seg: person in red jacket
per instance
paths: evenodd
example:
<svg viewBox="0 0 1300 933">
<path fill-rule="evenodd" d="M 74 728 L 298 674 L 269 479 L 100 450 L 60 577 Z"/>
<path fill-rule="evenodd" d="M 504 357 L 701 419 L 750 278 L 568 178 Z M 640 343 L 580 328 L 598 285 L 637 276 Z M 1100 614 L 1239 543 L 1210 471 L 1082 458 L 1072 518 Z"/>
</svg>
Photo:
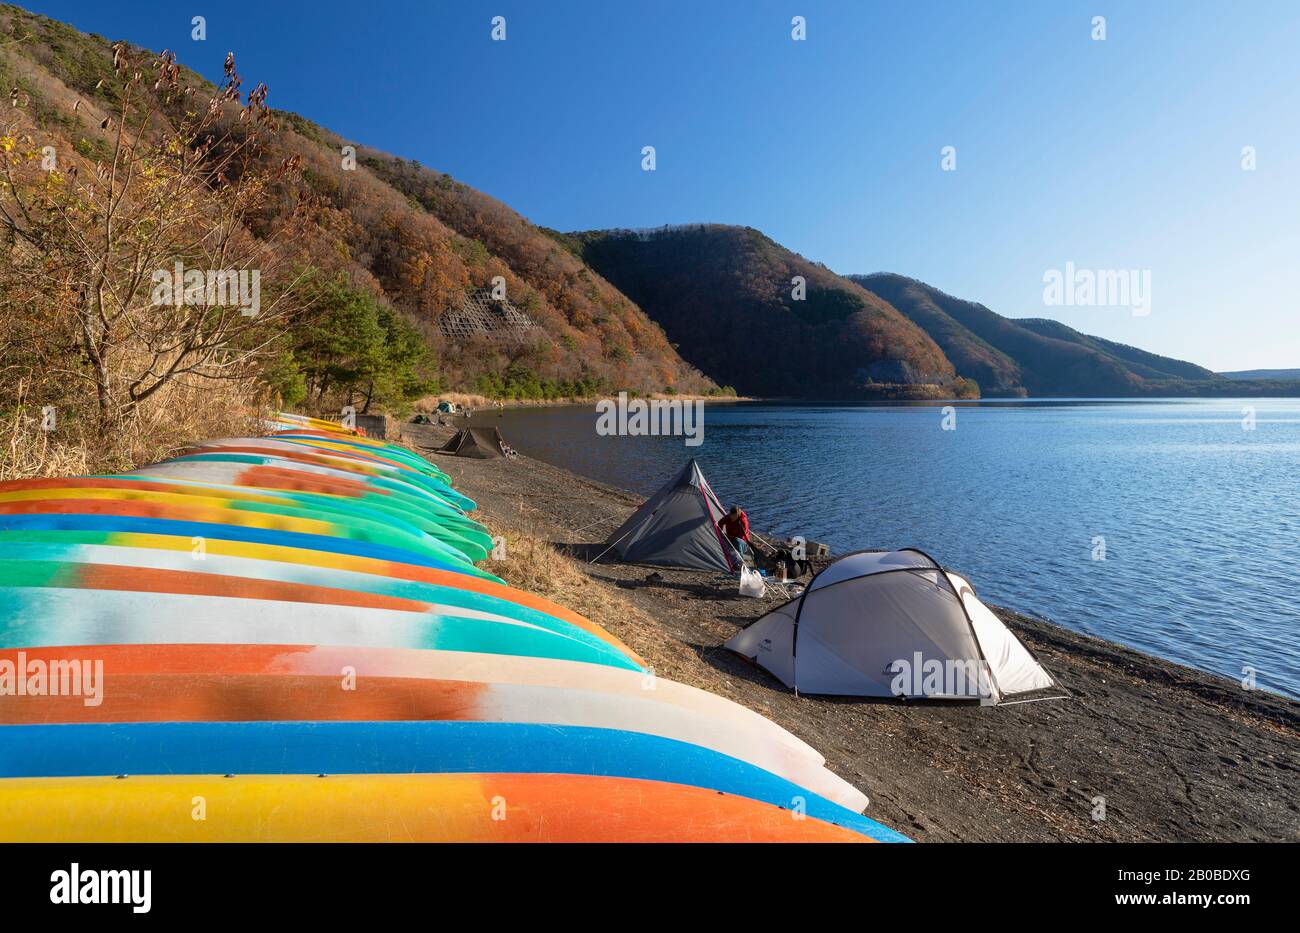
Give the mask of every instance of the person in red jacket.
<svg viewBox="0 0 1300 933">
<path fill-rule="evenodd" d="M 719 521 L 719 527 L 724 534 L 743 558 L 750 548 L 750 530 L 747 514 L 737 505 L 733 505 L 728 513 Z"/>
</svg>

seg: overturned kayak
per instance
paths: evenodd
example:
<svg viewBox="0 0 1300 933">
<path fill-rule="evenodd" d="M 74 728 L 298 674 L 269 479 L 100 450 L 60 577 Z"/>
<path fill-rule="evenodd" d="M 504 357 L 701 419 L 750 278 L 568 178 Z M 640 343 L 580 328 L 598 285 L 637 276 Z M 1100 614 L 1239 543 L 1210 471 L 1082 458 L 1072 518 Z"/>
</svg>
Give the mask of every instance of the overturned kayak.
<svg viewBox="0 0 1300 933">
<path fill-rule="evenodd" d="M 98 577 L 59 587 L 60 574 L 82 574 L 82 566 L 71 570 L 58 569 L 42 581 L 45 568 L 0 571 L 0 589 L 0 648 L 76 645 L 170 643 L 323 644 L 362 647 L 399 647 L 534 656 L 617 666 L 640 671 L 640 665 L 608 643 L 579 630 L 561 633 L 516 620 L 432 607 L 363 594 L 329 594 L 330 603 L 283 599 L 278 588 L 287 585 L 250 581 L 251 596 L 214 595 L 199 589 L 228 584 L 228 579 L 147 571 L 148 582 L 119 571 L 93 571 Z M 21 585 L 11 585 L 22 571 Z"/>
<path fill-rule="evenodd" d="M 291 565 L 287 568 L 268 571 L 271 578 L 308 582 L 303 578 L 293 576 L 294 568 L 337 570 L 390 580 L 421 582 L 485 595 L 512 602 L 568 622 L 591 633 L 635 657 L 622 642 L 581 615 L 547 599 L 507 585 L 495 577 L 473 568 L 474 576 L 463 570 L 395 561 L 322 550 L 229 539 L 202 539 L 203 560 L 221 556 Z M 157 567 L 177 567 L 176 554 L 197 564 L 196 551 L 200 546 L 188 535 L 63 528 L 56 529 L 27 527 L 6 530 L 0 518 L 0 546 L 19 556 L 17 545 L 48 544 L 57 546 L 56 559 L 131 564 L 138 560 Z M 129 554 L 134 548 L 165 552 L 156 558 Z M 126 549 L 125 557 L 101 548 Z M 201 568 L 186 565 L 192 571 L 201 572 Z"/>
<path fill-rule="evenodd" d="M 153 477 L 275 489 L 296 489 L 352 495 L 377 495 L 447 521 L 462 523 L 468 527 L 481 528 L 452 497 L 404 480 L 336 468 L 265 453 L 224 450 L 219 452 L 196 453 L 127 473 L 123 477 Z"/>
<path fill-rule="evenodd" d="M 351 676 L 362 678 L 451 680 L 537 687 L 571 688 L 576 686 L 614 696 L 652 697 L 658 704 L 675 707 L 688 716 L 702 716 L 734 724 L 733 728 L 763 732 L 768 740 L 788 746 L 792 752 L 821 764 L 825 759 L 810 746 L 759 713 L 714 694 L 641 671 L 534 657 L 394 648 L 365 648 L 322 645 L 156 644 L 94 646 L 93 654 L 109 670 L 125 674 L 187 675 L 208 672 L 233 675 Z M 90 646 L 71 646 L 42 649 L 8 649 L 0 652 L 0 666 L 7 660 L 15 664 L 21 650 L 28 662 L 85 659 Z"/>
<path fill-rule="evenodd" d="M 476 503 L 454 489 L 447 474 L 409 449 L 303 416 L 279 415 L 272 436 L 205 440 L 172 459 L 125 474 L 0 482 L 0 833 L 5 839 L 36 841 L 907 841 L 863 814 L 867 797 L 826 767 L 824 756 L 776 723 L 727 699 L 659 677 L 621 640 L 566 606 L 508 585 L 490 572 L 491 532 L 469 515 Z"/>
<path fill-rule="evenodd" d="M 210 775 L 0 779 L 0 836 L 14 842 L 873 842 L 870 836 L 812 818 L 796 819 L 790 811 L 750 799 L 688 785 L 587 775 L 491 774 L 273 775 L 218 777 Z"/>
<path fill-rule="evenodd" d="M 492 542 L 486 532 L 462 523 L 451 524 L 437 516 L 378 502 L 369 503 L 332 495 L 260 489 L 186 481 L 166 481 L 152 477 L 130 478 L 88 477 L 57 481 L 43 480 L 37 488 L 7 488 L 0 491 L 0 507 L 10 503 L 49 503 L 61 501 L 127 501 L 177 505 L 184 507 L 216 507 L 323 520 L 374 532 L 378 529 L 399 532 L 452 558 L 473 563 L 487 558 Z"/>
<path fill-rule="evenodd" d="M 190 551 L 121 546 L 17 541 L 5 544 L 0 565 L 0 585 L 18 585 L 19 573 L 28 585 L 50 585 L 95 587 L 96 581 L 111 579 L 113 588 L 137 587 L 162 591 L 201 593 L 218 596 L 264 598 L 323 603 L 357 604 L 357 594 L 364 593 L 389 600 L 375 604 L 415 611 L 465 612 L 479 617 L 521 622 L 585 640 L 599 639 L 634 657 L 626 647 L 600 627 L 574 613 L 556 612 L 555 605 L 521 598 L 527 595 L 508 587 L 466 587 L 456 578 L 415 580 L 339 568 L 205 552 L 197 557 Z M 185 579 L 185 574 L 203 574 L 210 578 L 207 583 Z M 27 569 L 16 562 L 31 562 Z M 55 564 L 76 565 L 58 569 Z M 272 582 L 290 586 L 273 587 Z"/>
<path fill-rule="evenodd" d="M 336 650 L 339 663 L 327 673 L 304 674 L 247 665 L 246 646 L 138 645 L 32 649 L 0 652 L 0 663 L 45 664 L 50 669 L 80 665 L 92 656 L 104 662 L 94 686 L 95 700 L 87 706 L 82 695 L 21 697 L 0 705 L 0 724 L 244 721 L 292 720 L 308 708 L 314 721 L 357 721 L 432 720 L 527 723 L 623 730 L 674 739 L 734 757 L 785 778 L 856 812 L 868 803 L 860 792 L 824 768 L 821 757 L 760 716 L 738 717 L 736 704 L 682 705 L 662 701 L 635 675 L 602 691 L 589 665 L 567 663 L 562 683 L 522 683 L 496 679 L 503 660 L 480 665 L 478 674 L 451 663 L 446 677 L 391 676 L 355 673 L 355 650 Z M 171 669 L 179 663 L 196 670 L 178 672 Z"/>
<path fill-rule="evenodd" d="M 330 450 L 293 442 L 271 439 L 232 438 L 205 442 L 187 450 L 175 460 L 182 460 L 187 456 L 226 453 L 236 453 L 272 456 L 306 465 L 320 466 L 361 475 L 394 480 L 425 490 L 449 501 L 464 511 L 471 511 L 475 506 L 472 500 L 453 489 L 442 472 L 426 472 L 409 469 L 398 463 L 367 457 L 344 450 Z"/>
<path fill-rule="evenodd" d="M 879 824 L 768 771 L 700 746 L 640 733 L 575 726 L 440 721 L 436 722 L 259 722 L 80 724 L 0 727 L 5 752 L 0 753 L 0 778 L 170 774 L 296 774 L 460 773 L 467 772 L 573 774 L 628 778 L 696 786 L 749 798 L 851 829 L 876 840 L 895 841 L 896 834 Z"/>
<path fill-rule="evenodd" d="M 223 516 L 212 511 L 183 514 L 163 512 L 147 503 L 113 507 L 96 507 L 95 503 L 70 504 L 65 501 L 21 509 L 0 507 L 0 535 L 12 531 L 14 537 L 24 537 L 28 533 L 72 532 L 76 534 L 171 536 L 189 540 L 191 548 L 208 549 L 214 542 L 239 542 L 371 559 L 382 562 L 416 565 L 474 576 L 500 582 L 499 578 L 466 561 L 442 556 L 431 556 L 423 548 L 414 549 L 333 534 L 324 523 L 307 524 L 302 520 L 271 520 L 251 515 L 244 520 L 222 521 Z"/>
</svg>

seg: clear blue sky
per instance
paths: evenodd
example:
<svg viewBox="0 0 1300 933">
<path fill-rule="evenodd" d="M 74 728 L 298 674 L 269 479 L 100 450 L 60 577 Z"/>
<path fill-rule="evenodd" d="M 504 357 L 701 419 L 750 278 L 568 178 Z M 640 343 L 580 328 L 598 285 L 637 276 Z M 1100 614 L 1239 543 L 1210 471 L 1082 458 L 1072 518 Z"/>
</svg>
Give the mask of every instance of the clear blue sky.
<svg viewBox="0 0 1300 933">
<path fill-rule="evenodd" d="M 227 49 L 234 50 L 246 82 L 267 81 L 274 107 L 295 110 L 343 135 L 444 171 L 503 200 L 538 224 L 567 229 L 709 221 L 750 225 L 840 273 L 896 270 L 1009 315 L 1054 317 L 1080 329 L 1221 369 L 1300 366 L 1300 2 L 893 2 L 689 2 L 465 0 L 458 2 L 129 2 L 29 0 L 23 5 L 90 31 L 177 53 L 184 64 L 217 78 Z M 1151 269 L 1152 313 L 1142 318 L 1116 308 L 1044 307 L 1043 274 L 1070 261 L 1080 268 Z M 507 41 L 490 41 L 490 18 L 507 17 Z M 791 42 L 790 19 L 806 16 L 808 41 Z M 639 170 L 644 145 L 657 147 L 657 172 Z M 940 171 L 940 149 L 957 147 L 957 171 Z M 207 41 L 190 40 L 194 14 L 207 16 Z M 1090 39 L 1094 15 L 1107 18 L 1107 40 Z M 1255 146 L 1258 168 L 1241 171 L 1242 147 Z"/>
</svg>

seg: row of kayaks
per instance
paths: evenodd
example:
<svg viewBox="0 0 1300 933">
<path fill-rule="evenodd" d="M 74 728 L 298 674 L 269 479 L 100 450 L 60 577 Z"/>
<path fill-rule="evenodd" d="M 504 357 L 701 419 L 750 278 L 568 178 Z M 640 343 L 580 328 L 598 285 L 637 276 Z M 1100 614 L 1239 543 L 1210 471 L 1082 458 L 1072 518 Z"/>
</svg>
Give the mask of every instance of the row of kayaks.
<svg viewBox="0 0 1300 933">
<path fill-rule="evenodd" d="M 279 415 L 264 436 L 208 440 L 165 462 L 121 475 L 28 480 L 0 484 L 0 839 L 50 841 L 611 841 L 902 841 L 904 837 L 862 815 L 866 796 L 827 769 L 822 755 L 790 733 L 737 703 L 653 675 L 635 653 L 603 628 L 558 604 L 507 585 L 489 571 L 494 541 L 445 472 L 405 448 L 303 416 Z"/>
</svg>

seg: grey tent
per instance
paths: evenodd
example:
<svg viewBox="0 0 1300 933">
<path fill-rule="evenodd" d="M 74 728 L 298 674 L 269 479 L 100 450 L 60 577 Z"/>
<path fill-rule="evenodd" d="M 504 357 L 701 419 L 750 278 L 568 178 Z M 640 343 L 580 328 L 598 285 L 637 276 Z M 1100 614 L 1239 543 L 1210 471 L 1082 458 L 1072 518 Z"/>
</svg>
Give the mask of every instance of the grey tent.
<svg viewBox="0 0 1300 933">
<path fill-rule="evenodd" d="M 436 451 L 457 456 L 481 459 L 487 459 L 507 456 L 505 444 L 499 428 L 465 428 L 460 430 L 442 447 Z"/>
<path fill-rule="evenodd" d="M 865 551 L 841 557 L 817 574 L 800 596 L 764 615 L 728 640 L 725 646 L 770 671 L 788 687 L 814 694 L 886 697 L 973 699 L 996 703 L 1008 696 L 1053 686 L 1052 678 L 1002 621 L 978 598 L 969 582 L 916 549 L 893 551 Z"/>
<path fill-rule="evenodd" d="M 739 569 L 740 561 L 734 549 L 718 528 L 718 523 L 726 513 L 705 479 L 696 460 L 692 458 L 673 480 L 668 483 L 635 512 L 607 539 L 607 543 L 623 560 L 633 563 L 734 572 Z"/>
</svg>

